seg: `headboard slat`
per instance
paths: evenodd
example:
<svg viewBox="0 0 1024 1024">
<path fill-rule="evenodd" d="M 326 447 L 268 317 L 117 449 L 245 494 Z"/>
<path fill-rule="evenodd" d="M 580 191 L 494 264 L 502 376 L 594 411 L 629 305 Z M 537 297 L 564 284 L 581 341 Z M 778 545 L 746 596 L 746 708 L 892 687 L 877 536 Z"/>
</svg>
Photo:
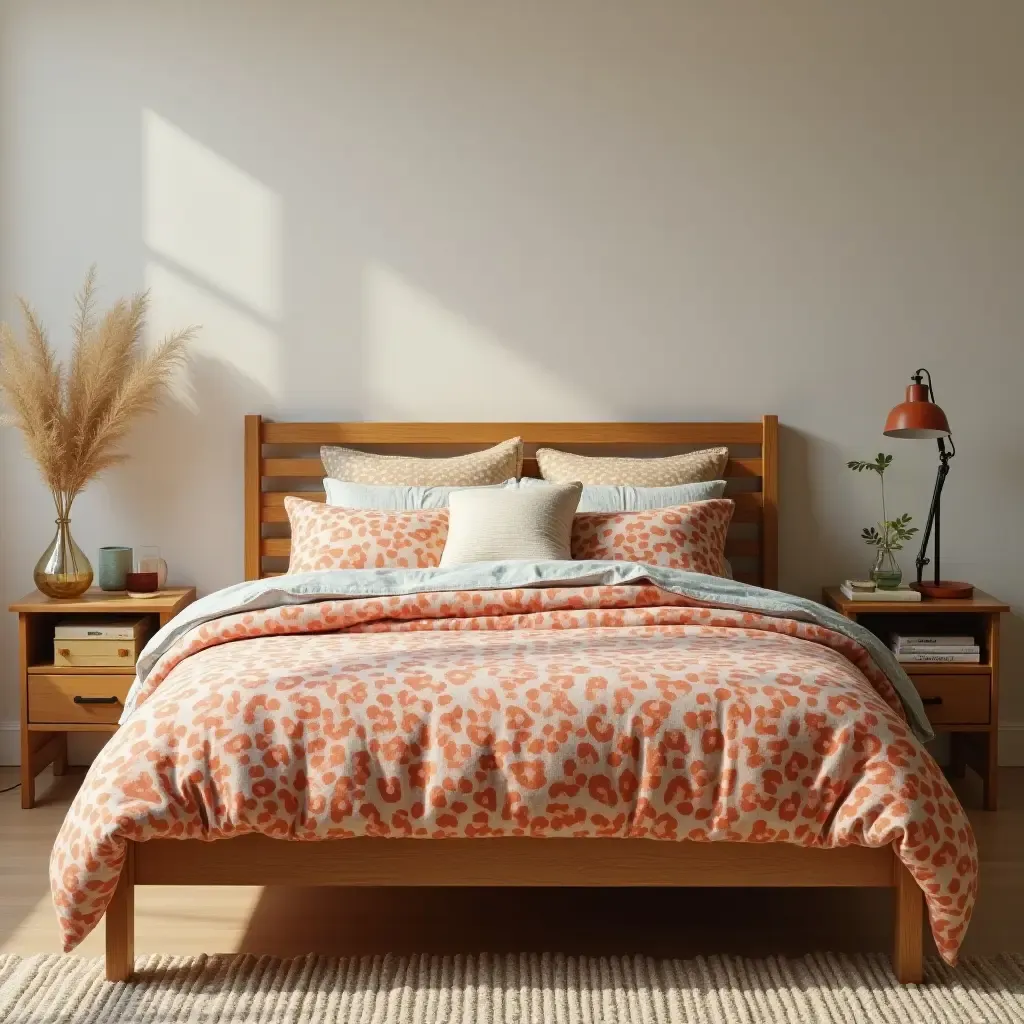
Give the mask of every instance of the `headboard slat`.
<svg viewBox="0 0 1024 1024">
<path fill-rule="evenodd" d="M 354 446 L 488 445 L 519 435 L 526 444 L 544 446 L 673 445 L 716 446 L 761 445 L 764 425 L 758 422 L 716 423 L 603 422 L 591 423 L 558 422 L 550 423 L 378 423 L 365 422 L 329 423 L 281 422 L 263 421 L 263 442 L 267 444 L 306 445 L 336 444 Z"/>
<path fill-rule="evenodd" d="M 514 436 L 522 437 L 529 453 L 524 460 L 523 475 L 539 475 L 533 451 L 537 446 L 560 446 L 590 454 L 650 454 L 650 448 L 687 450 L 702 447 L 724 446 L 745 451 L 730 456 L 724 473 L 736 508 L 727 543 L 727 555 L 736 561 L 735 578 L 775 589 L 778 581 L 778 428 L 776 416 L 765 415 L 760 422 L 706 423 L 314 423 L 265 421 L 259 416 L 245 417 L 245 575 L 248 580 L 281 573 L 290 550 L 284 500 L 290 493 L 314 501 L 326 500 L 318 485 L 325 472 L 315 450 L 321 443 L 376 449 L 387 448 L 391 454 L 448 454 L 457 447 L 480 449 Z"/>
</svg>

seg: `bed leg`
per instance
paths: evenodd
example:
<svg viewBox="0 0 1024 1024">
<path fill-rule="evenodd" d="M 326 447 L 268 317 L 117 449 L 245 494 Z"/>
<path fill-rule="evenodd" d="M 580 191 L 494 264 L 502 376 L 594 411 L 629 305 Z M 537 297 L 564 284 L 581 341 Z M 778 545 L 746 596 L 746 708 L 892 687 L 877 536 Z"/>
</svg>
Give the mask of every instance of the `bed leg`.
<svg viewBox="0 0 1024 1024">
<path fill-rule="evenodd" d="M 895 917 L 893 959 L 893 969 L 898 981 L 902 984 L 922 982 L 923 978 L 923 932 L 924 912 L 923 893 L 909 871 L 899 860 L 895 858 Z"/>
<path fill-rule="evenodd" d="M 134 842 L 128 841 L 121 874 L 112 898 L 105 912 L 105 976 L 108 981 L 127 981 L 133 972 L 134 964 Z"/>
</svg>

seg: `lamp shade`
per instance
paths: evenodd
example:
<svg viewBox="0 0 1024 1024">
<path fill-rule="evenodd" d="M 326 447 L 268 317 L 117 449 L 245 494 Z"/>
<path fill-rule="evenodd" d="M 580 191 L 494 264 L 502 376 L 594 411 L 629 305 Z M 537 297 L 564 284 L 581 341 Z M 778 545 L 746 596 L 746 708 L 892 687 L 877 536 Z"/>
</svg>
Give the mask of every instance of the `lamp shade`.
<svg viewBox="0 0 1024 1024">
<path fill-rule="evenodd" d="M 943 409 L 932 401 L 929 387 L 921 383 L 914 383 L 907 386 L 905 401 L 892 409 L 888 415 L 883 432 L 887 436 L 902 438 L 921 439 L 934 439 L 948 436 L 951 432 L 948 421 Z"/>
</svg>

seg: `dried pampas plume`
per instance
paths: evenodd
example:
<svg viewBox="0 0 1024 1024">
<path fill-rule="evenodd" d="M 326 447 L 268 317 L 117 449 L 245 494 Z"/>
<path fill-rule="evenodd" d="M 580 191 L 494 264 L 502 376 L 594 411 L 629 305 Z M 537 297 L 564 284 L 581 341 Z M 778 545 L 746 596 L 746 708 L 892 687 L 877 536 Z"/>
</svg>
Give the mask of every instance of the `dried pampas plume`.
<svg viewBox="0 0 1024 1024">
<path fill-rule="evenodd" d="M 17 426 L 23 434 L 29 452 L 53 494 L 59 518 L 67 518 L 74 499 L 89 482 L 101 472 L 127 457 L 119 448 L 132 421 L 142 413 L 154 411 L 166 394 L 175 372 L 186 361 L 188 344 L 199 328 L 192 326 L 166 336 L 153 351 L 146 352 L 143 339 L 149 296 L 144 292 L 116 303 L 100 317 L 95 310 L 95 268 L 91 268 L 77 299 L 71 358 L 67 367 L 57 360 L 37 316 L 25 300 L 19 300 L 25 324 L 24 339 L 18 340 L 9 324 L 0 323 L 0 394 L 8 408 L 4 420 Z"/>
</svg>

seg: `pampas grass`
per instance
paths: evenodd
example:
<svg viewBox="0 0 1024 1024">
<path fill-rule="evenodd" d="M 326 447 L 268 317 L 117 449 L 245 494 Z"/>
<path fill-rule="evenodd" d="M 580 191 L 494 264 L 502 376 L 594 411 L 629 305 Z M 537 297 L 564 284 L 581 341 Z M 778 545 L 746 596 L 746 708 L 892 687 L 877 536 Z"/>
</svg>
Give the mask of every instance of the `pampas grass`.
<svg viewBox="0 0 1024 1024">
<path fill-rule="evenodd" d="M 118 302 L 99 317 L 95 308 L 95 268 L 91 268 L 77 297 L 77 311 L 72 325 L 73 347 L 67 368 L 58 361 L 35 312 L 24 299 L 19 299 L 24 321 L 24 337 L 20 341 L 7 323 L 0 324 L 0 393 L 8 409 L 4 419 L 21 429 L 27 448 L 53 495 L 59 519 L 67 519 L 74 499 L 94 477 L 128 457 L 119 447 L 135 417 L 155 410 L 166 395 L 175 372 L 185 362 L 188 344 L 198 329 L 192 326 L 169 334 L 150 352 L 145 351 L 143 336 L 149 299 L 145 291 Z"/>
</svg>

